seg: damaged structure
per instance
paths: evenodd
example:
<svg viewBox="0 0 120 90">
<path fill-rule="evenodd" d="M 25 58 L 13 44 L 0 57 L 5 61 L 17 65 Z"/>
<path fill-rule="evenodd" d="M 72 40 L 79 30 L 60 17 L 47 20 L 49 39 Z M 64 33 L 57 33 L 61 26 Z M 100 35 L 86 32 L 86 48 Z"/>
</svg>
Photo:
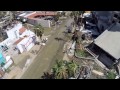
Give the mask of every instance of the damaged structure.
<svg viewBox="0 0 120 90">
<path fill-rule="evenodd" d="M 88 53 L 92 53 L 93 56 L 103 63 L 106 67 L 110 69 L 118 62 L 119 62 L 120 58 L 120 46 L 119 48 L 120 44 L 120 40 L 119 42 L 120 36 L 120 25 L 119 23 L 115 23 L 112 25 L 102 33 L 99 37 L 95 39 L 93 43 L 92 43 L 88 46 L 85 48 L 90 52 Z"/>
</svg>

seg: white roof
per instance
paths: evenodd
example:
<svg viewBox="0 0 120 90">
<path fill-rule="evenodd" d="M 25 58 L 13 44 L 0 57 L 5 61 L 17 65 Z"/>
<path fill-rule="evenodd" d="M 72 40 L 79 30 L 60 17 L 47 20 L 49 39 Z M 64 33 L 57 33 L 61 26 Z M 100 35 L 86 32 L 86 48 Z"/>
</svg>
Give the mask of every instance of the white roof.
<svg viewBox="0 0 120 90">
<path fill-rule="evenodd" d="M 26 12 L 19 15 L 19 16 L 23 17 L 27 17 L 31 15 L 36 13 L 37 12 L 32 12 L 28 13 Z"/>
<path fill-rule="evenodd" d="M 20 37 L 24 37 L 26 35 L 30 37 L 36 36 L 35 35 L 35 33 L 29 30 L 25 30 L 27 31 L 23 32 L 22 36 L 21 34 Z"/>
<path fill-rule="evenodd" d="M 6 56 L 6 62 L 8 62 L 10 60 L 11 56 Z"/>
<path fill-rule="evenodd" d="M 116 59 L 119 59 L 120 57 L 120 25 L 118 22 L 117 24 L 112 26 L 109 30 L 104 31 L 96 40 L 95 38 L 95 44 L 101 48 L 112 56 Z"/>
<path fill-rule="evenodd" d="M 18 16 L 25 16 L 26 14 L 27 13 L 23 13 Z"/>
</svg>

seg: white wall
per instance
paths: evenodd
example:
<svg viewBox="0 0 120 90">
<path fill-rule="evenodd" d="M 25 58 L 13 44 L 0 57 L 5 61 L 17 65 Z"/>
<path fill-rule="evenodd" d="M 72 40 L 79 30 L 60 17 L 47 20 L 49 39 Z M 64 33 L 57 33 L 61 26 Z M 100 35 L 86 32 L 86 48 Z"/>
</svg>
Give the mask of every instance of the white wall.
<svg viewBox="0 0 120 90">
<path fill-rule="evenodd" d="M 27 51 L 29 51 L 34 45 L 34 43 L 32 43 L 27 47 Z"/>
<path fill-rule="evenodd" d="M 29 51 L 34 45 L 35 44 L 31 41 L 34 40 L 30 37 L 25 37 L 27 38 L 24 38 L 21 42 L 17 44 L 17 46 L 21 53 L 24 52 L 24 47 L 23 49 L 22 45 L 25 46 L 26 50 Z"/>
<path fill-rule="evenodd" d="M 21 44 L 17 44 L 17 48 L 21 51 L 19 52 L 22 53 L 24 51 L 22 45 Z"/>
<path fill-rule="evenodd" d="M 6 45 L 5 44 L 9 46 L 11 41 L 8 37 L 7 39 L 6 39 L 0 43 L 0 47 L 2 45 Z"/>
<path fill-rule="evenodd" d="M 39 19 L 33 20 L 35 19 L 28 19 L 28 23 L 33 24 L 31 25 L 36 25 L 40 24 L 44 27 L 51 27 L 50 20 Z"/>
<path fill-rule="evenodd" d="M 19 38 L 19 29 L 22 28 L 22 24 L 20 23 L 15 26 L 14 28 L 11 29 L 11 30 L 7 31 L 7 34 L 9 39 L 10 38 L 12 40 L 16 38 Z M 17 33 L 15 34 L 15 32 Z M 17 36 L 16 36 L 17 35 Z"/>
<path fill-rule="evenodd" d="M 48 20 L 39 19 L 41 20 L 37 20 L 37 24 L 41 24 L 43 27 L 50 27 L 50 21 Z"/>
<path fill-rule="evenodd" d="M 19 30 L 22 26 L 22 24 L 20 23 L 18 24 L 13 28 L 6 32 L 8 36 L 8 38 L 1 42 L 0 41 L 0 45 L 5 45 L 6 44 L 8 46 L 12 44 L 14 39 L 15 41 L 17 39 L 15 33 L 16 30 L 17 32 L 17 37 L 19 37 Z"/>
</svg>

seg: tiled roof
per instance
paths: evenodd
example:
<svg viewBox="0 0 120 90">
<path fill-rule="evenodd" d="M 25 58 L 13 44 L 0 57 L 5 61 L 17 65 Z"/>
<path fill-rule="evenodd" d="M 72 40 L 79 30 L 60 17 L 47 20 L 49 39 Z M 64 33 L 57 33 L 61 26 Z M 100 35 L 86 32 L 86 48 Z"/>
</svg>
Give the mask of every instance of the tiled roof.
<svg viewBox="0 0 120 90">
<path fill-rule="evenodd" d="M 21 34 L 27 30 L 25 29 L 27 28 L 23 27 L 19 29 L 19 33 Z"/>
<path fill-rule="evenodd" d="M 15 43 L 14 41 L 14 45 L 16 45 L 24 39 L 25 38 L 22 38 L 18 39 Z"/>
<path fill-rule="evenodd" d="M 31 18 L 30 19 L 35 17 L 36 16 L 40 15 L 40 16 L 44 15 L 48 16 L 52 16 L 56 15 L 56 12 L 51 12 L 53 11 L 49 12 L 41 11 L 43 12 L 37 12 L 27 17 L 27 18 Z"/>
</svg>

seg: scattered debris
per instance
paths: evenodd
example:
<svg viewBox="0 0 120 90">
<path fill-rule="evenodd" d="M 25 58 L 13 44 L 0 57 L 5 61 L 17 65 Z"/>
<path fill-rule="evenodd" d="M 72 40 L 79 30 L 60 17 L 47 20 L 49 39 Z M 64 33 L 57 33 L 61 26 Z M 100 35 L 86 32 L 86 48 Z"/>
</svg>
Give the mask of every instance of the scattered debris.
<svg viewBox="0 0 120 90">
<path fill-rule="evenodd" d="M 92 72 L 98 75 L 103 76 L 104 76 L 104 73 L 100 72 L 96 70 L 92 70 Z"/>
<path fill-rule="evenodd" d="M 79 74 L 77 78 L 78 79 L 86 79 L 90 78 L 91 74 L 91 68 L 88 66 L 82 66 L 80 69 Z"/>
</svg>

